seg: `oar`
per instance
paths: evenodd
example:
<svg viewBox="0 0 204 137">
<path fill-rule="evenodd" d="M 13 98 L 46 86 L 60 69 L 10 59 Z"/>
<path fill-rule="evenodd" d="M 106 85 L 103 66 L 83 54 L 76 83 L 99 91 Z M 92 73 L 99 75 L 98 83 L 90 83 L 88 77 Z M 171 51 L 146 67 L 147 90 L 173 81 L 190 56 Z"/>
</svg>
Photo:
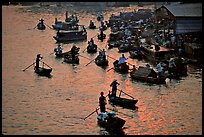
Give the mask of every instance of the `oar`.
<svg viewBox="0 0 204 137">
<path fill-rule="evenodd" d="M 90 60 L 90 59 L 86 57 L 79 54 L 79 56 L 83 57 Z"/>
<path fill-rule="evenodd" d="M 135 98 L 130 95 L 126 93 L 120 89 L 116 89 L 122 92 L 133 99 Z"/>
<path fill-rule="evenodd" d="M 87 48 L 87 47 L 82 51 L 83 54 L 84 52 Z"/>
<path fill-rule="evenodd" d="M 110 68 L 109 70 L 105 71 L 108 72 L 112 69 L 115 67 Z"/>
<path fill-rule="evenodd" d="M 107 56 L 112 59 L 116 60 L 118 60 L 114 58 L 109 56 L 108 54 Z"/>
<path fill-rule="evenodd" d="M 96 111 L 100 108 L 96 108 L 96 110 L 95 110 L 83 119 L 84 120 L 96 112 L 98 112 Z"/>
<path fill-rule="evenodd" d="M 44 24 L 51 29 L 54 29 L 52 28 L 45 23 Z"/>
<path fill-rule="evenodd" d="M 36 63 L 34 61 L 32 64 L 27 67 L 23 70 L 21 71 L 24 71 Z"/>
<path fill-rule="evenodd" d="M 34 30 L 37 26 L 37 25 L 33 28 Z"/>
<path fill-rule="evenodd" d="M 48 55 L 51 55 L 55 53 L 56 52 L 53 52 Z"/>
<path fill-rule="evenodd" d="M 129 117 L 133 118 L 133 116 L 128 115 L 124 113 L 116 111 L 118 113 L 125 115 L 125 116 L 129 116 Z M 112 111 L 113 111 L 113 109 L 107 108 L 108 109 Z"/>
<path fill-rule="evenodd" d="M 52 69 L 49 65 L 42 61 L 41 62 L 43 63 L 48 66 L 48 67 Z"/>
<path fill-rule="evenodd" d="M 87 66 L 96 59 L 94 57 L 94 59 L 90 61 L 90 62 L 85 65 L 86 66 Z"/>
</svg>

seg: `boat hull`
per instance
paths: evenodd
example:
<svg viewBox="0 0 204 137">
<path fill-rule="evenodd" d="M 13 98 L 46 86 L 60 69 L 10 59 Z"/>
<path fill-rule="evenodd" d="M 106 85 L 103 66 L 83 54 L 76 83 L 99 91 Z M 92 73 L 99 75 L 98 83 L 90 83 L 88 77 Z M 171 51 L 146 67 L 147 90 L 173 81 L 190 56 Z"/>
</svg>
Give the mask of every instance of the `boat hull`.
<svg viewBox="0 0 204 137">
<path fill-rule="evenodd" d="M 135 106 L 138 101 L 139 100 L 131 99 L 123 98 L 119 97 L 115 97 L 113 98 L 110 94 L 108 95 L 109 99 L 109 103 L 110 101 L 113 105 L 117 105 L 125 108 L 135 109 L 137 107 Z"/>
<path fill-rule="evenodd" d="M 35 73 L 36 73 L 41 76 L 50 76 L 52 71 L 52 69 L 50 69 L 39 67 L 39 69 L 36 69 L 35 67 Z"/>
<path fill-rule="evenodd" d="M 104 58 L 97 56 L 95 60 L 96 65 L 101 66 L 108 66 L 108 60 L 107 59 L 105 60 L 102 59 Z"/>
<path fill-rule="evenodd" d="M 100 118 L 98 117 L 102 114 L 100 112 L 97 117 L 97 122 L 99 126 L 105 128 L 107 130 L 118 130 L 122 129 L 122 128 L 124 125 L 126 121 L 116 116 L 112 119 L 110 120 L 109 120 L 105 118 Z"/>
</svg>

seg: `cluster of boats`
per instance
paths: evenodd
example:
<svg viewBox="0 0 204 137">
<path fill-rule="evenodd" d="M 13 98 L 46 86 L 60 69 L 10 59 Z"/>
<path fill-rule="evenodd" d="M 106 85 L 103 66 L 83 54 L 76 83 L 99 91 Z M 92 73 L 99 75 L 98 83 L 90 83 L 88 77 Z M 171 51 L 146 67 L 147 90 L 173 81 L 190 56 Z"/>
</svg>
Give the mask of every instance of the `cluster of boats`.
<svg viewBox="0 0 204 137">
<path fill-rule="evenodd" d="M 96 65 L 103 67 L 108 66 L 108 58 L 111 58 L 115 60 L 113 63 L 113 68 L 116 72 L 124 74 L 131 72 L 130 73 L 131 78 L 138 81 L 151 83 L 156 84 L 165 84 L 166 78 L 179 78 L 187 75 L 187 64 L 183 58 L 179 57 L 172 57 L 173 49 L 167 49 L 161 45 L 157 44 L 160 43 L 152 37 L 148 37 L 147 32 L 153 34 L 153 31 L 148 31 L 149 29 L 152 30 L 152 27 L 146 27 L 152 22 L 137 20 L 132 16 L 127 20 L 122 12 L 120 16 L 111 16 L 109 21 L 106 25 L 102 22 L 103 18 L 100 14 L 97 18 L 98 21 L 101 21 L 101 31 L 105 31 L 109 26 L 112 32 L 109 34 L 108 43 L 109 49 L 114 48 L 118 48 L 118 52 L 122 52 L 123 53 L 127 52 L 130 54 L 130 58 L 135 59 L 140 59 L 148 57 L 152 59 L 156 62 L 160 61 L 163 68 L 164 72 L 169 70 L 169 59 L 174 60 L 176 67 L 169 73 L 165 73 L 161 76 L 158 76 L 158 73 L 154 71 L 153 67 L 147 66 L 139 66 L 134 70 L 130 69 L 130 65 L 135 66 L 129 63 L 119 64 L 119 60 L 113 58 L 108 55 L 99 55 L 85 66 L 94 61 Z M 67 17 L 67 11 L 66 16 L 65 22 L 59 21 L 55 18 L 55 23 L 51 26 L 57 31 L 55 36 L 53 36 L 57 43 L 61 43 L 70 41 L 87 40 L 87 32 L 85 26 L 77 24 L 79 21 L 76 16 Z M 103 127 L 107 129 L 115 130 L 122 129 L 126 121 L 118 117 L 112 112 L 106 112 L 104 113 L 99 113 L 97 116 L 98 124 Z M 108 96 L 110 104 L 119 106 L 130 109 L 135 109 L 136 107 L 137 100 L 133 98 L 131 99 L 120 97 L 121 93 L 129 95 L 121 90 L 119 96 L 113 97 L 109 92 Z M 74 53 L 74 58 L 73 55 L 73 51 L 61 52 L 59 53 L 57 48 L 53 49 L 57 58 L 64 58 L 64 62 L 72 64 L 79 64 L 79 52 L 80 48 L 76 47 Z M 48 76 L 52 71 L 51 66 L 49 69 L 42 67 L 38 69 L 34 69 L 36 74 Z M 97 53 L 97 49 L 102 50 L 95 44 L 90 45 L 90 40 L 86 49 L 89 54 Z M 100 33 L 97 38 L 102 41 L 106 38 L 106 34 Z M 96 27 L 92 21 L 91 21 L 88 29 L 96 29 Z M 37 25 L 38 29 L 45 29 L 42 24 L 43 20 L 40 20 L 40 25 Z M 110 114 L 113 119 L 109 120 L 106 119 Z M 150 18 L 152 14 L 148 14 L 147 18 Z M 150 40 L 147 43 L 147 39 L 152 39 Z"/>
</svg>

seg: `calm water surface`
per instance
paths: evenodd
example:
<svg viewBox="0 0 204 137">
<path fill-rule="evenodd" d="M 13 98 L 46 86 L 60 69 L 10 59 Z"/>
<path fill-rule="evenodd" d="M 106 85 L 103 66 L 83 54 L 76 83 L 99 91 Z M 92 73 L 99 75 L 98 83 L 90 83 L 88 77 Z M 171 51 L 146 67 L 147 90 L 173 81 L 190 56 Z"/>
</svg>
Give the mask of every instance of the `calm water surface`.
<svg viewBox="0 0 204 137">
<path fill-rule="evenodd" d="M 188 76 L 179 81 L 173 80 L 165 85 L 151 85 L 131 80 L 129 74 L 120 75 L 112 70 L 106 71 L 113 67 L 113 59 L 109 58 L 109 66 L 104 69 L 91 62 L 88 66 L 84 66 L 97 56 L 97 54 L 90 55 L 86 52 L 81 52 L 87 47 L 87 41 L 79 42 L 74 42 L 80 49 L 80 59 L 80 65 L 74 65 L 62 63 L 63 59 L 56 59 L 54 54 L 51 54 L 56 46 L 55 41 L 53 38 L 57 31 L 48 28 L 44 31 L 40 31 L 34 28 L 40 18 L 44 19 L 46 24 L 50 26 L 54 23 L 55 16 L 60 20 L 65 20 L 64 14 L 67 9 L 71 15 L 71 13 L 77 14 L 81 24 L 88 26 L 90 19 L 94 21 L 97 27 L 99 24 L 96 19 L 96 12 L 88 12 L 85 10 L 69 10 L 70 7 L 58 9 L 53 5 L 53 6 L 42 8 L 35 6 L 3 6 L 2 9 L 2 133 L 16 135 L 24 134 L 29 135 L 34 134 L 36 135 L 41 134 L 52 135 L 56 134 L 65 135 L 97 135 L 110 134 L 97 125 L 96 114 L 94 114 L 85 120 L 82 120 L 98 106 L 98 98 L 101 91 L 105 91 L 105 96 L 111 88 L 109 86 L 113 79 L 117 79 L 120 84 L 119 88 L 139 100 L 137 104 L 138 110 L 131 110 L 118 107 L 114 109 L 118 111 L 118 116 L 126 120 L 123 131 L 128 135 L 166 135 L 173 134 L 177 135 L 194 134 L 202 134 L 202 70 L 194 67 L 188 66 Z M 39 52 L 43 57 L 43 61 L 53 68 L 52 74 L 51 78 L 37 76 L 34 72 L 33 66 L 25 71 L 21 71 L 34 62 L 35 58 Z M 98 33 L 98 29 L 94 30 L 87 29 L 89 41 L 92 36 L 100 49 L 105 48 L 109 56 L 117 59 L 121 56 L 116 49 L 107 50 L 107 39 L 103 42 L 98 41 L 97 37 L 93 37 Z M 107 21 L 112 13 L 118 13 L 121 11 L 130 10 L 132 11 L 138 7 L 129 7 L 127 8 L 114 8 L 110 11 L 108 10 L 103 13 Z M 145 64 L 147 62 L 135 60 L 129 58 L 128 62 L 137 66 Z M 69 51 L 73 43 L 62 44 L 64 51 Z M 108 36 L 111 30 L 103 32 Z M 107 108 L 113 108 L 109 103 Z M 129 53 L 124 53 L 127 58 Z M 129 97 L 123 94 L 121 95 L 128 98 Z"/>
</svg>

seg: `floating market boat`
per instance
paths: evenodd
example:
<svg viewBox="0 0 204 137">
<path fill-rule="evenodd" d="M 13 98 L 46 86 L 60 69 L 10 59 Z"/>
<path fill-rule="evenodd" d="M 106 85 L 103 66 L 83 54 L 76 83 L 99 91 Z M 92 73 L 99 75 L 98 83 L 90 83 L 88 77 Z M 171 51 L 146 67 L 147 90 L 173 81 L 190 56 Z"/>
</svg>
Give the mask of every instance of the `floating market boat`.
<svg viewBox="0 0 204 137">
<path fill-rule="evenodd" d="M 167 83 L 165 81 L 168 76 L 163 76 L 159 78 L 157 75 L 157 73 L 151 68 L 139 66 L 139 68 L 133 72 L 130 72 L 130 75 L 132 79 L 137 80 L 143 82 L 145 82 L 155 84 L 163 84 Z"/>
<path fill-rule="evenodd" d="M 97 122 L 99 126 L 104 128 L 109 131 L 112 130 L 118 130 L 122 129 L 122 128 L 124 125 L 126 121 L 121 118 L 117 117 L 114 112 L 102 112 L 98 114 L 97 117 Z"/>
<path fill-rule="evenodd" d="M 88 45 L 87 48 L 87 52 L 90 53 L 96 53 L 97 51 L 97 45 L 95 44 L 92 46 Z"/>
<path fill-rule="evenodd" d="M 129 67 L 126 63 L 122 65 L 120 64 L 119 66 L 118 61 L 119 60 L 117 60 L 113 62 L 114 68 L 115 71 L 121 73 L 128 73 Z"/>
<path fill-rule="evenodd" d="M 108 66 L 108 62 L 107 57 L 105 61 L 104 58 L 98 55 L 95 59 L 95 61 L 96 65 L 101 66 Z"/>
<path fill-rule="evenodd" d="M 80 25 L 78 29 L 79 30 L 71 30 L 67 31 L 63 30 L 58 30 L 57 35 L 52 37 L 58 42 L 63 42 L 74 41 L 83 40 L 87 39 L 87 33 L 85 28 L 84 25 Z"/>
<path fill-rule="evenodd" d="M 50 76 L 51 72 L 52 72 L 52 68 L 47 69 L 49 68 L 39 67 L 39 69 L 34 68 L 35 71 L 34 72 L 41 76 Z"/>
<path fill-rule="evenodd" d="M 55 23 L 53 26 L 52 24 L 53 29 L 58 30 L 67 30 L 65 31 L 72 30 L 78 30 L 78 25 L 76 25 L 72 26 L 71 23 L 63 22 L 59 22 Z"/>
<path fill-rule="evenodd" d="M 111 97 L 110 90 L 108 95 L 109 99 L 109 103 L 110 102 L 114 105 L 118 105 L 125 108 L 135 109 L 137 107 L 135 106 L 138 101 L 139 100 L 124 98 L 120 97 L 121 91 L 119 95 L 120 96 L 113 97 L 112 95 Z"/>
<path fill-rule="evenodd" d="M 46 28 L 46 26 L 42 23 L 38 23 L 37 25 L 37 29 L 40 30 L 45 30 Z"/>
</svg>

